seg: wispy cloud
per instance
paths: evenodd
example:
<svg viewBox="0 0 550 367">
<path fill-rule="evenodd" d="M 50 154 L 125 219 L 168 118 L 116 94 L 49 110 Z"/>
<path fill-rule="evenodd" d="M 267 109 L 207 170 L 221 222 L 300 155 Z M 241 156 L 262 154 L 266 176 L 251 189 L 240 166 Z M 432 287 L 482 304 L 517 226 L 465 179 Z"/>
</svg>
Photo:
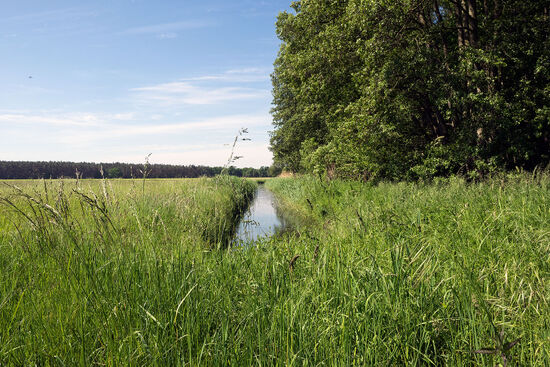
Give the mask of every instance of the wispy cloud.
<svg viewBox="0 0 550 367">
<path fill-rule="evenodd" d="M 173 133 L 180 133 L 190 131 L 199 131 L 232 129 L 240 127 L 247 127 L 261 125 L 267 125 L 271 122 L 269 115 L 258 114 L 260 115 L 240 115 L 220 117 L 195 121 L 167 124 L 152 124 L 139 126 L 116 128 L 109 131 L 112 136 L 143 135 Z"/>
<path fill-rule="evenodd" d="M 269 69 L 265 68 L 245 68 L 229 70 L 223 73 L 184 78 L 177 81 L 130 89 L 141 102 L 165 105 L 208 105 L 219 104 L 229 102 L 259 99 L 264 99 L 268 100 L 270 97 L 270 90 L 262 88 L 256 88 L 256 83 L 265 83 L 269 78 Z"/>
<path fill-rule="evenodd" d="M 231 147 L 204 147 L 201 149 L 192 149 L 182 145 L 178 151 L 169 152 L 163 151 L 153 151 L 152 162 L 165 162 L 177 164 L 193 164 L 198 165 L 221 166 L 226 163 L 231 151 Z M 272 154 L 268 149 L 268 143 L 256 143 L 246 142 L 237 146 L 235 154 L 243 158 L 236 161 L 235 165 L 239 167 L 251 167 L 269 166 L 272 161 Z M 142 162 L 143 158 L 139 155 L 133 157 L 127 156 L 129 161 Z"/>
<path fill-rule="evenodd" d="M 135 119 L 135 114 L 131 112 L 126 113 L 102 114 L 84 112 L 76 113 L 42 112 L 44 113 L 28 113 L 20 111 L 0 111 L 0 126 L 4 125 L 14 128 L 21 127 L 25 129 L 42 128 L 50 128 L 57 127 L 62 128 L 66 131 L 77 128 L 104 128 L 112 126 L 116 126 L 121 123 L 131 121 Z"/>
<path fill-rule="evenodd" d="M 152 86 L 131 89 L 131 91 L 137 92 L 137 98 L 143 102 L 152 102 L 164 105 L 179 105 L 183 104 L 192 105 L 210 105 L 241 100 L 261 99 L 269 97 L 269 90 L 239 87 L 217 87 L 211 88 L 198 86 L 188 82 L 182 81 L 180 82 L 175 82 L 160 84 Z"/>
<path fill-rule="evenodd" d="M 178 134 L 184 134 L 189 132 L 198 133 L 206 133 L 210 131 L 223 132 L 236 130 L 241 127 L 268 126 L 272 120 L 268 114 L 253 114 L 251 115 L 241 115 L 227 116 L 201 120 L 166 124 L 153 124 L 149 123 L 133 124 L 109 124 L 103 125 L 101 129 L 96 129 L 85 134 L 79 131 L 62 134 L 59 138 L 63 143 L 73 143 L 77 144 L 98 141 L 104 141 L 109 139 L 126 138 L 132 136 L 144 136 L 163 135 L 172 136 Z"/>
<path fill-rule="evenodd" d="M 167 33 L 163 33 L 158 35 L 158 38 L 163 39 L 173 39 L 178 37 L 178 34 L 173 32 L 169 32 Z"/>
<path fill-rule="evenodd" d="M 3 124 L 29 125 L 33 125 L 39 127 L 43 126 L 74 127 L 91 127 L 98 126 L 101 124 L 99 119 L 94 114 L 80 114 L 65 116 L 55 116 L 28 114 L 17 114 L 10 113 L 6 114 L 0 114 L 0 124 L 5 123 Z"/>
<path fill-rule="evenodd" d="M 183 144 L 166 149 L 160 145 L 134 145 L 127 147 L 105 147 L 91 152 L 85 147 L 72 147 L 68 149 L 49 150 L 38 153 L 29 149 L 19 154 L 14 154 L 13 151 L 0 149 L 0 159 L 7 160 L 41 160 L 64 161 L 121 162 L 143 164 L 145 156 L 152 152 L 149 162 L 154 163 L 159 163 L 185 165 L 196 165 L 221 166 L 225 164 L 231 152 L 231 148 L 213 144 L 197 145 L 181 143 Z M 243 157 L 234 163 L 238 167 L 252 167 L 269 166 L 272 161 L 272 154 L 268 149 L 268 144 L 262 143 L 245 142 L 237 147 L 236 154 Z"/>
<path fill-rule="evenodd" d="M 177 31 L 202 28 L 209 27 L 216 24 L 211 21 L 201 20 L 192 20 L 188 21 L 165 23 L 133 27 L 120 32 L 121 35 L 156 35 L 161 38 L 163 34 L 167 38 L 173 38 L 177 36 Z"/>
<path fill-rule="evenodd" d="M 268 126 L 271 121 L 270 114 L 264 113 L 234 115 L 170 123 L 163 123 L 153 122 L 144 116 L 138 117 L 133 113 L 101 114 L 85 113 L 63 114 L 47 113 L 43 115 L 19 113 L 0 113 L 0 127 L 19 131 L 40 130 L 55 132 L 55 140 L 64 144 L 76 144 L 114 139 L 132 136 L 171 136 L 190 132 L 197 133 L 206 133 L 213 131 L 231 134 L 239 128 L 244 127 L 250 128 Z"/>
<path fill-rule="evenodd" d="M 244 68 L 242 69 L 237 69 L 229 70 L 223 73 L 219 74 L 207 75 L 181 79 L 184 81 L 219 81 L 239 83 L 261 82 L 269 80 L 270 76 L 271 69 L 265 68 Z"/>
</svg>

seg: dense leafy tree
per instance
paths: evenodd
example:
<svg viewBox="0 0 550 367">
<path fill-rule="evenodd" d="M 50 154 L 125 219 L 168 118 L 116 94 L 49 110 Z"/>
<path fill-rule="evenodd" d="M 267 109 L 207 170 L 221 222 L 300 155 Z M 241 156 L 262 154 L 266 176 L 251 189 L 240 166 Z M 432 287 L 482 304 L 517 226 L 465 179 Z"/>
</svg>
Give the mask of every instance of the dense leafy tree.
<svg viewBox="0 0 550 367">
<path fill-rule="evenodd" d="M 295 171 L 300 170 L 350 177 L 398 179 L 464 173 L 479 175 L 492 169 L 522 167 L 529 169 L 535 166 L 548 164 L 550 157 L 550 22 L 548 1 L 527 2 L 514 0 L 303 0 L 292 3 L 294 12 L 279 14 L 276 33 L 283 42 L 272 74 L 274 102 L 273 114 L 275 128 L 271 140 L 276 164 Z"/>
<path fill-rule="evenodd" d="M 276 128 L 272 136 L 272 142 L 275 161 L 282 163 L 284 168 L 298 170 L 301 163 L 301 143 L 308 139 L 316 145 L 326 144 L 329 140 L 331 122 L 338 119 L 342 114 L 346 105 L 357 97 L 352 81 L 352 74 L 358 59 L 352 41 L 353 36 L 341 31 L 341 27 L 346 25 L 345 13 L 347 1 L 310 1 L 292 3 L 297 14 L 282 13 L 277 22 L 277 34 L 283 42 L 275 66 L 275 70 L 272 76 L 274 101 L 273 115 Z"/>
</svg>

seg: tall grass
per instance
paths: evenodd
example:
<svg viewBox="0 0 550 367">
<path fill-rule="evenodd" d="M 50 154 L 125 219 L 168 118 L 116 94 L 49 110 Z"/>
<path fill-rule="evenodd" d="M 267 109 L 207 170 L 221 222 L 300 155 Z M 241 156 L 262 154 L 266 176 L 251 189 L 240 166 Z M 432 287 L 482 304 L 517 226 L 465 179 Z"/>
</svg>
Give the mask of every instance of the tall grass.
<svg viewBox="0 0 550 367">
<path fill-rule="evenodd" d="M 39 183 L 26 181 L 5 185 L 1 192 L 0 279 L 0 364 L 26 365 L 31 364 L 144 364 L 165 359 L 166 353 L 171 361 L 176 356 L 169 352 L 175 344 L 183 344 L 183 327 L 195 330 L 195 325 L 179 325 L 178 314 L 190 312 L 180 303 L 185 293 L 191 289 L 192 271 L 205 252 L 225 247 L 231 238 L 236 218 L 245 208 L 254 190 L 254 183 L 227 177 L 213 179 L 137 181 L 60 181 Z"/>
<path fill-rule="evenodd" d="M 287 257 L 297 252 L 302 255 L 301 266 L 294 266 L 293 281 L 301 284 L 298 291 L 303 303 L 293 309 L 294 319 L 298 318 L 294 351 L 300 360 L 320 360 L 350 364 L 387 365 L 514 365 L 545 366 L 550 362 L 550 204 L 550 181 L 547 175 L 537 177 L 519 176 L 499 179 L 479 184 L 467 184 L 458 178 L 440 184 L 424 185 L 407 183 L 371 185 L 339 181 L 326 183 L 310 178 L 268 181 L 267 185 L 283 199 L 288 209 L 313 217 L 317 222 L 316 231 L 307 231 L 289 247 Z"/>
<path fill-rule="evenodd" d="M 144 196 L 139 182 L 118 181 L 66 182 L 63 188 L 46 182 L 47 192 L 34 183 L 20 184 L 22 192 L 7 187 L 0 195 L 11 202 L 0 207 L 0 365 L 418 365 L 493 366 L 499 364 L 545 366 L 550 358 L 549 276 L 550 270 L 550 180 L 546 177 L 521 177 L 469 185 L 457 179 L 436 185 L 400 184 L 373 185 L 339 181 L 326 183 L 310 178 L 269 180 L 266 185 L 276 193 L 286 210 L 309 219 L 293 233 L 268 239 L 254 246 L 224 249 L 223 241 L 212 242 L 210 232 L 217 238 L 226 237 L 225 224 L 253 189 L 253 185 L 236 179 L 173 181 L 147 180 Z"/>
</svg>

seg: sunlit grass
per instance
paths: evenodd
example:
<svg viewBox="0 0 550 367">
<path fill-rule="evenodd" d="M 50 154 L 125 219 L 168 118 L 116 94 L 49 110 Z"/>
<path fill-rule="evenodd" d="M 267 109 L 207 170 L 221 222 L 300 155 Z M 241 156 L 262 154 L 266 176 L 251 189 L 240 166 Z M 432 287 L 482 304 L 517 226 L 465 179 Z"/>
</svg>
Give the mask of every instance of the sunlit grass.
<svg viewBox="0 0 550 367">
<path fill-rule="evenodd" d="M 147 181 L 144 191 L 141 180 L 87 181 L 65 181 L 60 199 L 59 182 L 47 183 L 48 199 L 41 181 L 17 184 L 38 203 L 5 186 L 0 193 L 28 215 L 32 222 L 4 203 L 0 220 L 0 365 L 73 365 L 78 364 L 125 365 L 415 365 L 496 366 L 506 357 L 509 365 L 544 366 L 550 358 L 549 276 L 550 272 L 550 181 L 547 176 L 531 177 L 521 176 L 472 185 L 457 179 L 438 184 L 368 184 L 338 181 L 326 183 L 310 178 L 276 179 L 266 182 L 291 214 L 309 218 L 293 232 L 248 247 L 224 248 L 237 212 L 255 187 L 249 181 L 227 178 L 191 180 Z M 493 348 L 497 354 L 477 354 L 473 352 Z M 46 202 L 60 214 L 49 213 Z"/>
<path fill-rule="evenodd" d="M 252 182 L 226 177 L 213 179 L 173 180 L 137 181 L 118 180 L 110 181 L 31 181 L 11 182 L 1 188 L 0 277 L 0 364 L 20 365 L 54 363 L 148 363 L 168 352 L 171 344 L 188 342 L 180 338 L 163 339 L 167 329 L 182 337 L 177 315 L 189 313 L 188 307 L 180 303 L 196 262 L 213 249 L 226 247 L 233 233 L 236 219 L 245 208 L 254 190 Z M 168 323 L 161 328 L 160 321 Z M 196 326 L 180 325 L 187 328 Z"/>
<path fill-rule="evenodd" d="M 459 179 L 428 185 L 403 183 L 372 186 L 354 182 L 338 182 L 324 183 L 311 178 L 273 180 L 266 184 L 286 202 L 288 209 L 314 217 L 317 230 L 306 231 L 288 247 L 286 257 L 301 254 L 293 273 L 295 301 L 304 300 L 292 308 L 293 320 L 298 320 L 293 349 L 300 360 L 325 360 L 372 365 L 496 365 L 507 360 L 510 365 L 545 366 L 550 359 L 550 278 L 550 181 L 547 175 L 533 177 L 524 176 L 506 177 L 479 184 L 468 184 Z"/>
</svg>

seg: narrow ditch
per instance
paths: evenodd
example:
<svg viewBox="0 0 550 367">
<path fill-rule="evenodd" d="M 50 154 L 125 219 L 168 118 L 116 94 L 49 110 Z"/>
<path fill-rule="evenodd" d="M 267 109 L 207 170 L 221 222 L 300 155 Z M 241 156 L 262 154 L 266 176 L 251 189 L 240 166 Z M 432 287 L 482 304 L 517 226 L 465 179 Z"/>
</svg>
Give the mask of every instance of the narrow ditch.
<svg viewBox="0 0 550 367">
<path fill-rule="evenodd" d="M 273 193 L 266 188 L 263 184 L 259 184 L 249 209 L 245 213 L 243 217 L 238 224 L 233 241 L 233 245 L 244 246 L 252 244 L 262 238 L 266 238 L 288 230 L 292 228 L 291 222 L 286 218 L 278 207 L 276 198 Z"/>
</svg>

